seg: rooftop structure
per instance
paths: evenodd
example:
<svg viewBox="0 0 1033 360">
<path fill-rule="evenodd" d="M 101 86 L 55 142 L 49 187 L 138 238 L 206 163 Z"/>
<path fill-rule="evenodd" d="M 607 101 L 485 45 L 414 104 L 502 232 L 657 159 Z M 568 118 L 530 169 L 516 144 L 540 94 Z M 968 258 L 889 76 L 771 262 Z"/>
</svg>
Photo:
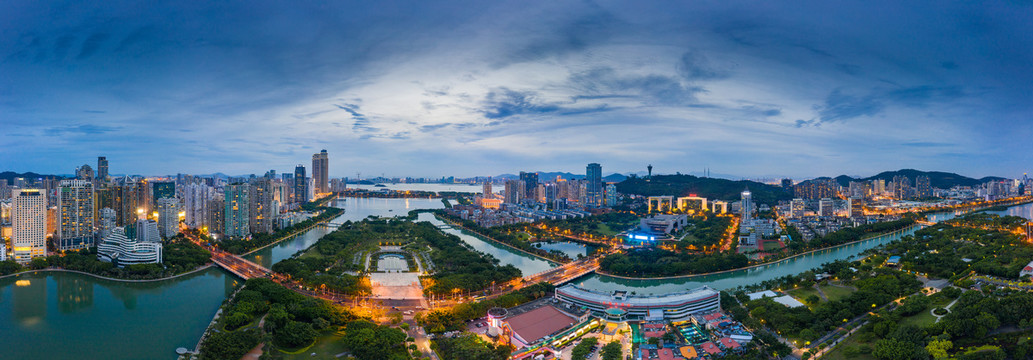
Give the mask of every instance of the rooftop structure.
<svg viewBox="0 0 1033 360">
<path fill-rule="evenodd" d="M 707 287 L 698 288 L 688 292 L 659 295 L 638 295 L 630 294 L 626 291 L 615 291 L 611 293 L 605 293 L 584 289 L 571 284 L 556 289 L 555 297 L 562 301 L 586 308 L 598 316 L 617 321 L 630 320 L 662 320 L 669 319 L 674 320 L 687 318 L 694 314 L 715 311 L 720 309 L 719 293 Z"/>
</svg>

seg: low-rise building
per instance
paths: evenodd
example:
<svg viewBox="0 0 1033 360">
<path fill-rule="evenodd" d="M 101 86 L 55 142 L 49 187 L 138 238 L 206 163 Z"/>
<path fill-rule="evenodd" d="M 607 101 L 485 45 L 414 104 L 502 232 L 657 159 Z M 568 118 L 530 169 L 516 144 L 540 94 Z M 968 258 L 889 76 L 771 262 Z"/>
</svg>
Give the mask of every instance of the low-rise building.
<svg viewBox="0 0 1033 360">
<path fill-rule="evenodd" d="M 115 263 L 117 266 L 122 267 L 128 265 L 152 263 L 162 263 L 162 245 L 160 241 L 156 242 L 150 241 L 141 241 L 135 237 L 127 237 L 125 228 L 121 227 L 116 227 L 97 245 L 98 259 L 102 261 Z M 137 232 L 138 235 L 142 233 Z"/>
<path fill-rule="evenodd" d="M 597 316 L 616 321 L 633 320 L 674 320 L 685 319 L 695 314 L 716 311 L 720 310 L 720 298 L 718 292 L 705 286 L 687 292 L 658 295 L 637 295 L 621 290 L 605 293 L 586 289 L 569 284 L 556 289 L 555 297 L 561 301 L 575 305 L 584 307 Z"/>
</svg>

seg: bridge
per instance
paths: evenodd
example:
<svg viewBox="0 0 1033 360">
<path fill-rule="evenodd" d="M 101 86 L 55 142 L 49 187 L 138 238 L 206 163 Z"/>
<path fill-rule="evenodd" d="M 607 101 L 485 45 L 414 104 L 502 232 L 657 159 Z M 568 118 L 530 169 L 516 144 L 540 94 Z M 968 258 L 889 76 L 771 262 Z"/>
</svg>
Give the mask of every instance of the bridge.
<svg viewBox="0 0 1033 360">
<path fill-rule="evenodd" d="M 915 223 L 916 223 L 923 226 L 931 226 L 936 224 L 937 223 L 925 220 L 916 220 Z"/>
<path fill-rule="evenodd" d="M 523 277 L 521 280 L 524 284 L 535 284 L 541 282 L 547 282 L 554 285 L 558 285 L 596 271 L 599 267 L 598 257 L 593 256 L 565 264 L 561 266 Z"/>
<path fill-rule="evenodd" d="M 213 262 L 218 266 L 245 280 L 258 277 L 270 277 L 271 271 L 253 262 L 244 259 L 236 255 L 213 249 L 211 252 Z"/>
</svg>

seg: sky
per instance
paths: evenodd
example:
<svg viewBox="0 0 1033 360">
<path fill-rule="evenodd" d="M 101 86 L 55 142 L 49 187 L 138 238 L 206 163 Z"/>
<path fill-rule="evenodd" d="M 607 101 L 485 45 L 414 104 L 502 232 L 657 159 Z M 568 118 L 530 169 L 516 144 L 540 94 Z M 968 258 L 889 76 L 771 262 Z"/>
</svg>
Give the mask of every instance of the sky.
<svg viewBox="0 0 1033 360">
<path fill-rule="evenodd" d="M 639 172 L 652 163 L 655 173 L 697 173 L 703 170 L 747 178 L 864 175 L 903 168 L 951 171 L 974 177 L 992 175 L 1019 177 L 1033 165 L 1033 10 L 1030 2 L 905 1 L 796 1 L 792 2 L 672 1 L 368 1 L 78 2 L 13 0 L 0 3 L 0 170 L 68 174 L 84 162 L 95 167 L 97 155 L 109 158 L 112 174 L 242 174 L 290 171 L 323 148 L 330 154 L 330 176 L 471 176 L 513 173 L 523 170 L 584 172 L 586 163 L 600 162 L 605 174 Z"/>
</svg>

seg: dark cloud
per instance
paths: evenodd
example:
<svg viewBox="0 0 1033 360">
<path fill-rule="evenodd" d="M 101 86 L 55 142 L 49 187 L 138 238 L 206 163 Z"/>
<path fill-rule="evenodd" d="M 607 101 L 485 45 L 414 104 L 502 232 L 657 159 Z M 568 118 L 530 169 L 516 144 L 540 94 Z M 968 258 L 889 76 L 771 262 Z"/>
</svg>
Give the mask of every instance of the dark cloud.
<svg viewBox="0 0 1033 360">
<path fill-rule="evenodd" d="M 854 95 L 846 93 L 843 89 L 836 89 L 829 94 L 822 105 L 815 106 L 821 122 L 832 122 L 846 120 L 860 117 L 877 115 L 891 105 L 895 105 L 911 107 L 926 107 L 935 103 L 947 103 L 965 96 L 964 92 L 960 88 L 951 86 L 939 87 L 925 85 L 921 86 L 887 89 L 875 89 L 864 95 Z"/>
<path fill-rule="evenodd" d="M 705 55 L 699 51 L 693 50 L 683 54 L 677 68 L 678 72 L 688 81 L 703 81 L 721 79 L 725 78 L 729 76 L 729 72 L 725 69 L 721 69 L 713 65 Z"/>
<path fill-rule="evenodd" d="M 559 105 L 546 103 L 539 99 L 536 92 L 530 91 L 517 91 L 506 88 L 498 88 L 487 93 L 482 103 L 482 107 L 481 111 L 487 119 L 501 119 L 516 115 L 527 114 L 542 114 L 554 112 L 560 109 Z"/>
<path fill-rule="evenodd" d="M 599 98 L 638 97 L 650 102 L 668 105 L 686 105 L 696 101 L 695 94 L 706 91 L 701 87 L 693 86 L 683 83 L 679 78 L 655 74 L 649 75 L 621 75 L 615 69 L 608 67 L 599 67 L 590 70 L 571 74 L 568 81 L 573 88 L 581 93 L 574 98 L 583 99 L 589 96 Z"/>
</svg>

